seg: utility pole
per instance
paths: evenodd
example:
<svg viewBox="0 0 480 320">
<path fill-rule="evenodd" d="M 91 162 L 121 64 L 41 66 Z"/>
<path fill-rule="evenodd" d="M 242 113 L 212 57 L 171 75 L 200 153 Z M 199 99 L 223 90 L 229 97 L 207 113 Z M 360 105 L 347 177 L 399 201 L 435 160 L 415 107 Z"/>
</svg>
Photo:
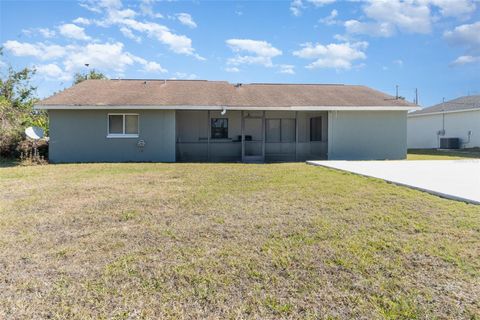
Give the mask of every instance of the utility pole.
<svg viewBox="0 0 480 320">
<path fill-rule="evenodd" d="M 443 97 L 442 102 L 442 132 L 444 136 L 445 134 L 445 97 Z"/>
<path fill-rule="evenodd" d="M 415 88 L 415 104 L 418 105 L 418 88 Z"/>
<path fill-rule="evenodd" d="M 399 90 L 399 85 L 396 85 L 396 97 L 397 101 L 399 97 L 398 88 Z"/>
</svg>

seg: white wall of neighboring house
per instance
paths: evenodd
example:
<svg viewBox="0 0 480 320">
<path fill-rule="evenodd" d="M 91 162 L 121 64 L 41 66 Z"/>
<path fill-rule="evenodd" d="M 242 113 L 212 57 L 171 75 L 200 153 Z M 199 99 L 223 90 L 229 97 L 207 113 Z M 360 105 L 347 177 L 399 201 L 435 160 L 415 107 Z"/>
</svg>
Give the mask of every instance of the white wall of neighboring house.
<svg viewBox="0 0 480 320">
<path fill-rule="evenodd" d="M 467 148 L 480 147 L 480 109 L 473 111 L 465 111 L 445 112 L 444 115 L 440 114 L 409 115 L 407 122 L 407 140 L 408 148 L 414 149 L 419 148 L 439 148 L 439 138 L 444 137 L 460 138 L 461 148 Z M 445 130 L 445 136 L 440 136 L 437 133 L 443 129 Z M 469 142 L 468 131 L 471 131 L 470 141 Z"/>
</svg>

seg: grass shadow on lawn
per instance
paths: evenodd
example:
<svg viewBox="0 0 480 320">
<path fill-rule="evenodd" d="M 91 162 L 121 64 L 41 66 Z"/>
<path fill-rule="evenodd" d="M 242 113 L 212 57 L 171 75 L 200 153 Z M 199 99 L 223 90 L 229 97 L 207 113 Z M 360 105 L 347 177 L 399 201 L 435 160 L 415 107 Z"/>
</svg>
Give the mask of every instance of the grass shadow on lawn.
<svg viewBox="0 0 480 320">
<path fill-rule="evenodd" d="M 0 158 L 0 168 L 4 168 L 13 167 L 20 165 L 20 161 L 16 159 L 8 158 L 2 158 L 4 157 Z"/>
<path fill-rule="evenodd" d="M 427 149 L 408 149 L 408 160 L 451 160 L 472 159 L 476 159 L 480 158 L 480 148 L 471 148 L 467 149 L 451 150 Z"/>
</svg>

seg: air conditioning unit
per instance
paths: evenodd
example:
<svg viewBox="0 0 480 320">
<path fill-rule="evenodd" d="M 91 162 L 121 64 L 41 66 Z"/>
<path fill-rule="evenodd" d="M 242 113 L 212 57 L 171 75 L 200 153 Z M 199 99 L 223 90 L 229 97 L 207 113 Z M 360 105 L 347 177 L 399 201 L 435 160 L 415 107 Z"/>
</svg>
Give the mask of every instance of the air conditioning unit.
<svg viewBox="0 0 480 320">
<path fill-rule="evenodd" d="M 459 149 L 460 147 L 460 139 L 458 138 L 440 138 L 440 149 Z"/>
</svg>

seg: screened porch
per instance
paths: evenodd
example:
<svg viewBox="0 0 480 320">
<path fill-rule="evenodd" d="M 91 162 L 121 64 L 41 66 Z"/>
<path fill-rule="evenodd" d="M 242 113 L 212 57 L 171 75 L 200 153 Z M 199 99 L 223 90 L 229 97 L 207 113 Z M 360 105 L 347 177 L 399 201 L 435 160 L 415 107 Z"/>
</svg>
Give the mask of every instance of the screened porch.
<svg viewBox="0 0 480 320">
<path fill-rule="evenodd" d="M 288 162 L 327 158 L 328 140 L 328 112 L 317 111 L 313 112 L 299 111 L 250 111 L 246 110 L 204 111 L 176 110 L 176 145 L 177 161 L 192 162 Z"/>
</svg>

